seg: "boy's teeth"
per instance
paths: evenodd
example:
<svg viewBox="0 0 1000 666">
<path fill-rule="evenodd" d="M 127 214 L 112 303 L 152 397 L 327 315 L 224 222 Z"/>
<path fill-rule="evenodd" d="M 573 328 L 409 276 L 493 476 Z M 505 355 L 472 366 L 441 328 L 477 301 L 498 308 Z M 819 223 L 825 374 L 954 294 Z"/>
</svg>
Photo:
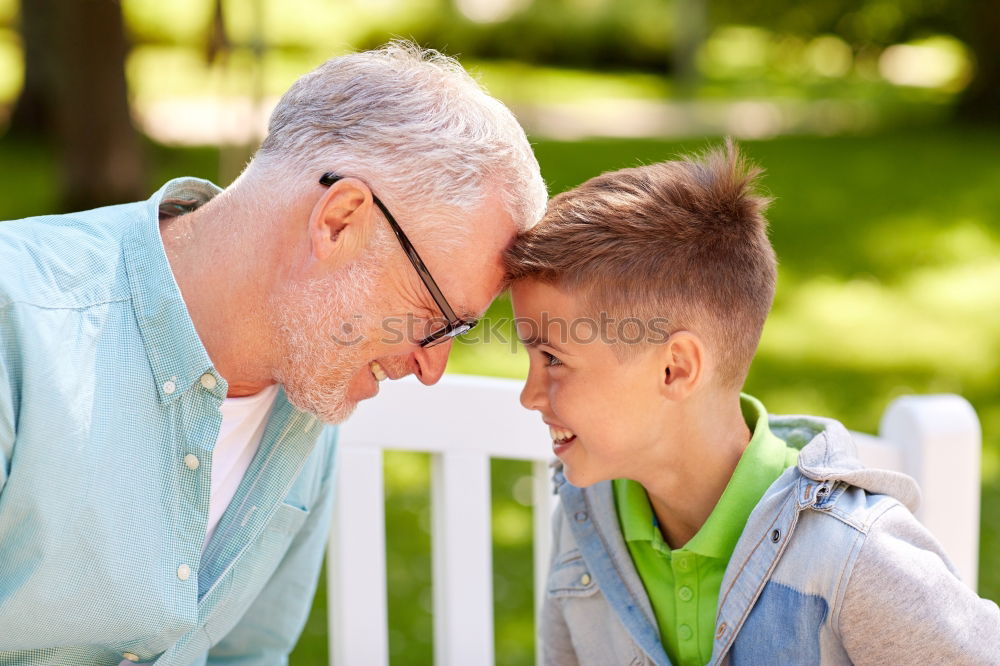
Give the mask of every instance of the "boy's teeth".
<svg viewBox="0 0 1000 666">
<path fill-rule="evenodd" d="M 550 433 L 552 440 L 557 442 L 569 440 L 574 437 L 574 433 L 566 429 L 550 426 Z"/>
<path fill-rule="evenodd" d="M 385 380 L 388 376 L 379 364 L 374 360 L 370 365 L 371 372 L 378 382 Z"/>
</svg>

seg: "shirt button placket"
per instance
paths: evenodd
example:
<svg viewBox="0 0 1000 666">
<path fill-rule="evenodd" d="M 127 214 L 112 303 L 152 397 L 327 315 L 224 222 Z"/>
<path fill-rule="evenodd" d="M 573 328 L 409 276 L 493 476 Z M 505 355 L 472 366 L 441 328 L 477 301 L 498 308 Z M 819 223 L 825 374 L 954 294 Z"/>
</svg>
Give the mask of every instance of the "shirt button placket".
<svg viewBox="0 0 1000 666">
<path fill-rule="evenodd" d="M 676 611 L 677 632 L 679 655 L 681 664 L 695 663 L 699 661 L 697 636 L 694 628 L 697 627 L 698 607 L 697 590 L 697 579 L 694 573 L 694 562 L 690 553 L 674 551 L 673 556 L 673 565 L 675 576 L 675 593 L 677 598 Z"/>
</svg>

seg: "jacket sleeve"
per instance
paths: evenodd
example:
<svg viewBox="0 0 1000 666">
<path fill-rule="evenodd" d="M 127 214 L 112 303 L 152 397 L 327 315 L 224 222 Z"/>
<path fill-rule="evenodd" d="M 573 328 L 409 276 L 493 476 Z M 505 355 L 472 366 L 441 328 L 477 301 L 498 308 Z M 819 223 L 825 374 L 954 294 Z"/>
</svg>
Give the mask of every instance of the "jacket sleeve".
<svg viewBox="0 0 1000 666">
<path fill-rule="evenodd" d="M 273 666 L 287 664 L 289 654 L 294 647 L 309 615 L 329 534 L 334 496 L 334 479 L 333 466 L 336 430 L 326 427 L 317 446 L 324 445 L 329 447 L 324 456 L 326 468 L 317 497 L 302 527 L 294 538 L 281 562 L 257 598 L 234 628 L 209 650 L 207 666 Z"/>
<path fill-rule="evenodd" d="M 542 645 L 543 665 L 548 666 L 576 666 L 579 662 L 573 646 L 569 629 L 565 619 L 561 602 L 547 593 L 548 583 L 546 585 L 539 624 L 539 637 Z M 552 523 L 552 554 L 549 565 L 549 577 L 557 554 L 561 552 L 561 538 L 567 529 L 565 514 L 560 502 L 556 502 L 553 512 Z"/>
<path fill-rule="evenodd" d="M 896 663 L 986 665 L 1000 664 L 1000 611 L 995 603 L 979 597 L 959 579 L 938 543 L 904 506 L 896 506 L 887 510 L 872 526 L 859 554 L 847 585 L 839 617 L 839 630 L 843 644 L 852 662 L 859 665 Z"/>
</svg>

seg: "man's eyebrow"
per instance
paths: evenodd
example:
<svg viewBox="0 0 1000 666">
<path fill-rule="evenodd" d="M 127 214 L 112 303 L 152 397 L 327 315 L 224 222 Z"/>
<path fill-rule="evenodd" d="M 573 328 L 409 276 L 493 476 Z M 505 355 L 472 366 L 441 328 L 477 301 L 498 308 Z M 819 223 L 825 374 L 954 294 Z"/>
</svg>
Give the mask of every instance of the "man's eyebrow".
<svg viewBox="0 0 1000 666">
<path fill-rule="evenodd" d="M 460 319 L 471 320 L 480 320 L 485 316 L 485 312 L 477 312 L 471 308 L 465 305 L 460 305 L 458 306 L 453 306 L 453 310 Z"/>
</svg>

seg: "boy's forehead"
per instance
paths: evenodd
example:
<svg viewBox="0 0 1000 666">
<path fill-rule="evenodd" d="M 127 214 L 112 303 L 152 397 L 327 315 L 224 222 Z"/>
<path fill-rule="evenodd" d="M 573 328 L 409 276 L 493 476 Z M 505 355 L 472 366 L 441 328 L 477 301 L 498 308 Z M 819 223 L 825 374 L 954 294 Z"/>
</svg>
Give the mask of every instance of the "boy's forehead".
<svg viewBox="0 0 1000 666">
<path fill-rule="evenodd" d="M 562 316 L 576 316 L 580 310 L 579 298 L 574 294 L 549 283 L 531 279 L 524 279 L 513 284 L 511 288 L 512 303 L 515 313 L 519 317 L 532 318 L 536 319 L 544 312 L 551 314 L 558 312 Z"/>
<path fill-rule="evenodd" d="M 569 291 L 548 283 L 532 280 L 523 280 L 514 284 L 511 289 L 517 335 L 526 346 L 534 346 L 543 344 L 565 352 L 579 347 L 577 337 L 592 342 L 600 341 L 600 337 L 596 328 L 597 324 L 584 314 L 580 297 Z"/>
</svg>

